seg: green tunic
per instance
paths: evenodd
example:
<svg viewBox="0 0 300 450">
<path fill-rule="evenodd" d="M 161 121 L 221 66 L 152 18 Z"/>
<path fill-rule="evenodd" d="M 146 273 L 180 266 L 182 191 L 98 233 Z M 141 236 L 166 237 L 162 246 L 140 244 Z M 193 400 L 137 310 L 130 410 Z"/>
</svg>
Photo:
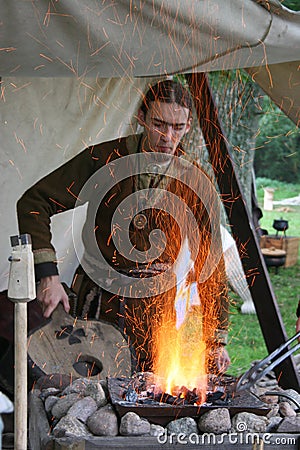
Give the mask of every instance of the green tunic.
<svg viewBox="0 0 300 450">
<path fill-rule="evenodd" d="M 94 174 L 108 163 L 112 163 L 122 157 L 138 152 L 139 135 L 133 135 L 128 137 L 91 146 L 80 153 L 72 159 L 39 181 L 32 187 L 26 191 L 17 204 L 19 232 L 31 234 L 35 265 L 55 264 L 57 260 L 54 248 L 51 242 L 50 220 L 51 216 L 73 208 L 81 202 L 80 193 L 83 187 Z M 118 234 L 118 230 L 111 230 L 112 217 L 122 201 L 139 189 L 151 187 L 154 178 L 145 174 L 141 176 L 130 176 L 115 184 L 111 190 L 104 196 L 97 210 L 93 231 L 98 247 L 106 262 L 116 270 L 129 272 L 132 268 L 146 267 L 144 265 L 125 257 L 118 251 L 112 238 L 112 233 Z M 166 237 L 166 244 L 165 249 L 158 258 L 146 266 L 151 271 L 151 266 L 170 265 L 175 261 L 179 251 L 181 242 L 177 238 L 179 231 L 176 221 L 170 214 L 152 207 L 142 212 L 146 218 L 146 226 L 140 229 L 131 223 L 129 227 L 129 238 L 134 248 L 142 252 L 149 248 L 149 233 L 153 230 L 162 229 Z M 207 255 L 203 249 L 208 249 L 211 237 L 209 219 L 201 200 L 180 180 L 161 176 L 154 181 L 154 186 L 172 192 L 186 202 L 196 219 L 200 234 L 200 253 L 196 255 L 193 276 L 197 281 Z M 227 298 L 224 263 L 222 257 L 207 283 L 203 283 L 199 290 L 200 298 L 204 313 L 212 308 L 215 310 L 214 319 L 211 330 L 217 329 L 222 342 L 226 333 L 227 325 Z M 178 148 L 177 155 L 186 158 L 182 149 Z M 189 239 L 189 246 L 193 246 L 193 231 Z M 128 167 L 128 174 L 132 172 L 132 167 Z M 112 308 L 113 314 L 117 314 L 116 309 Z M 211 336 L 212 339 L 218 339 L 218 336 Z"/>
</svg>

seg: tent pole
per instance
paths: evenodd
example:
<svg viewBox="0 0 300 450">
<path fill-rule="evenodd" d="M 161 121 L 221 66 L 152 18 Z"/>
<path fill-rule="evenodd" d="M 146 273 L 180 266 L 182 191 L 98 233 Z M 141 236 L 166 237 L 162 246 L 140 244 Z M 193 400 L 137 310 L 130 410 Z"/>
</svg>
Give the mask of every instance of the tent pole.
<svg viewBox="0 0 300 450">
<path fill-rule="evenodd" d="M 187 74 L 186 76 L 196 108 L 198 118 L 211 160 L 223 203 L 227 213 L 233 236 L 235 238 L 246 277 L 256 310 L 258 318 L 267 348 L 270 353 L 282 344 L 288 339 L 263 257 L 261 253 L 251 216 L 248 210 L 233 164 L 231 154 L 224 135 L 207 77 L 204 73 Z M 299 391 L 299 377 L 292 355 L 274 369 L 279 385 L 285 389 L 292 388 Z"/>
</svg>

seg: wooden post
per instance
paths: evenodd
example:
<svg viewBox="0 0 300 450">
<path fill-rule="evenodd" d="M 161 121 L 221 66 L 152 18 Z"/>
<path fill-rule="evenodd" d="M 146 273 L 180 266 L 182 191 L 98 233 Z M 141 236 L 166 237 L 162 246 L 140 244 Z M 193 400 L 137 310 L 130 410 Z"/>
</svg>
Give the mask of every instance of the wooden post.
<svg viewBox="0 0 300 450">
<path fill-rule="evenodd" d="M 12 254 L 10 258 L 11 263 L 9 277 L 8 296 L 15 304 L 14 312 L 15 348 L 15 392 L 14 445 L 14 450 L 26 450 L 27 446 L 27 391 L 28 387 L 27 378 L 27 302 L 35 298 L 35 285 L 33 256 L 31 248 L 31 239 L 29 235 L 11 236 Z"/>
<path fill-rule="evenodd" d="M 206 74 L 202 73 L 186 75 L 193 96 L 199 121 L 211 160 L 217 182 L 220 190 L 221 198 L 227 213 L 233 235 L 236 241 L 249 288 L 254 302 L 258 318 L 268 351 L 271 353 L 288 339 L 262 254 L 260 250 L 251 215 L 248 210 L 234 167 L 229 148 L 227 144 L 213 99 Z M 280 386 L 286 389 L 291 388 L 299 391 L 299 377 L 292 355 L 274 369 Z"/>
<path fill-rule="evenodd" d="M 15 305 L 14 319 L 15 343 L 15 417 L 15 449 L 21 450 L 27 448 L 27 303 L 16 302 Z"/>
</svg>

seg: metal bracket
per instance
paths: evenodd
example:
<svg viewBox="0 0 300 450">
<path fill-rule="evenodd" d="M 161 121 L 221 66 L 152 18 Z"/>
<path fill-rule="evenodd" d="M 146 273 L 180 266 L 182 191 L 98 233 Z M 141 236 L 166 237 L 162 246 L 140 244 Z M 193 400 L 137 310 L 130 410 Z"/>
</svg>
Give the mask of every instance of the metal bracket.
<svg viewBox="0 0 300 450">
<path fill-rule="evenodd" d="M 12 249 L 12 253 L 8 260 L 11 262 L 9 274 L 8 297 L 11 301 L 22 302 L 28 302 L 36 298 L 34 271 L 34 262 L 31 241 L 31 236 L 27 234 L 26 234 L 12 236 L 10 237 Z"/>
</svg>

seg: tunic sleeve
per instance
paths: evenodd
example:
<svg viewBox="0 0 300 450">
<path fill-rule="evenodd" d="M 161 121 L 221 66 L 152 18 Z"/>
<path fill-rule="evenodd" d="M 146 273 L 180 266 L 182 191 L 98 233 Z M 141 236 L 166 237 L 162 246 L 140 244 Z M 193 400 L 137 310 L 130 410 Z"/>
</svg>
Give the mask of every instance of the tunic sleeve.
<svg viewBox="0 0 300 450">
<path fill-rule="evenodd" d="M 17 203 L 17 214 L 20 234 L 27 233 L 31 234 L 35 264 L 56 263 L 56 255 L 55 250 L 51 242 L 52 238 L 50 226 L 50 221 L 52 216 L 67 210 L 74 208 L 80 192 L 85 183 L 94 172 L 104 164 L 107 157 L 106 145 L 98 145 L 86 149 L 69 161 L 39 181 L 24 193 Z"/>
</svg>

